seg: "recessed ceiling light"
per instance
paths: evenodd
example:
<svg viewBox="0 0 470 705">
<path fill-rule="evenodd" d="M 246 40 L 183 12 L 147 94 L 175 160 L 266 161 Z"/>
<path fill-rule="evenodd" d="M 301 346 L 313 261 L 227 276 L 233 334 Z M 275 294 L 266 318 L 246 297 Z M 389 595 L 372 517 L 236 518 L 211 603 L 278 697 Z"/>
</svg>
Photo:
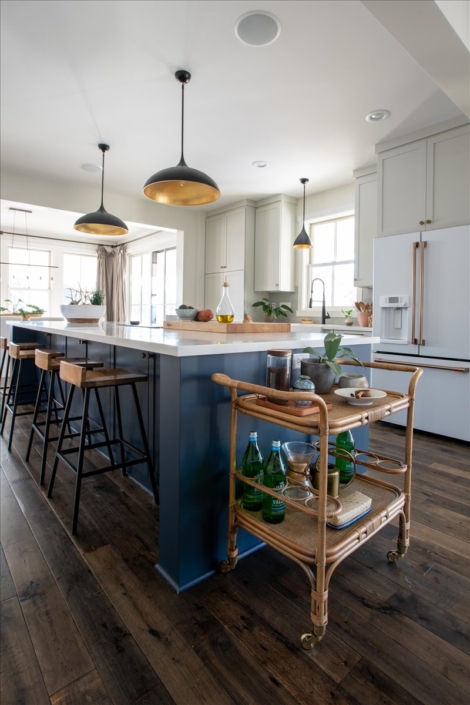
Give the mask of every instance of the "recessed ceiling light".
<svg viewBox="0 0 470 705">
<path fill-rule="evenodd" d="M 274 42 L 279 37 L 281 30 L 280 22 L 276 16 L 266 11 L 251 11 L 241 16 L 237 21 L 234 28 L 236 37 L 243 43 L 252 46 L 266 46 Z"/>
<path fill-rule="evenodd" d="M 260 168 L 264 168 L 267 166 L 267 162 L 265 161 L 254 161 L 252 164 L 252 166 Z"/>
<path fill-rule="evenodd" d="M 80 168 L 85 171 L 90 172 L 100 172 L 102 171 L 102 167 L 98 165 L 86 163 L 82 164 Z"/>
<path fill-rule="evenodd" d="M 375 110 L 371 112 L 366 116 L 366 120 L 370 122 L 377 122 L 382 121 L 390 117 L 390 112 L 387 110 L 379 109 L 381 110 Z"/>
</svg>

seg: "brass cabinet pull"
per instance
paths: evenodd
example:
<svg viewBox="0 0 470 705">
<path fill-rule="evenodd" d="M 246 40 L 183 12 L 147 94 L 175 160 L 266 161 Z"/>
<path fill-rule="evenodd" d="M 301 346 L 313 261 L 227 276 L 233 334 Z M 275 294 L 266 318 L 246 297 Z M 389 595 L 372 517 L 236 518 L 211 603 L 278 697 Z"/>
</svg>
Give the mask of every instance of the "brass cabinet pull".
<svg viewBox="0 0 470 705">
<path fill-rule="evenodd" d="M 418 362 L 414 362 L 413 364 L 421 368 L 427 368 L 448 371 L 464 373 L 469 373 L 470 368 L 462 367 L 456 367 L 436 365 L 422 363 Z M 387 363 L 392 362 L 396 365 L 408 366 L 413 363 L 407 362 L 400 362 L 398 361 L 380 358 L 374 358 L 374 362 L 385 362 Z"/>
<path fill-rule="evenodd" d="M 430 224 L 432 221 L 428 219 L 424 222 L 426 222 L 426 224 Z"/>
<path fill-rule="evenodd" d="M 423 337 L 423 327 L 424 305 L 424 266 L 425 262 L 424 257 L 424 251 L 427 246 L 427 242 L 419 242 L 420 248 L 420 310 L 419 317 L 420 315 L 419 328 L 419 339 L 418 344 L 425 346 L 425 341 Z"/>
<path fill-rule="evenodd" d="M 412 344 L 417 344 L 418 342 L 415 336 L 416 310 L 415 308 L 416 304 L 416 251 L 419 246 L 419 242 L 412 242 L 412 290 L 411 313 L 411 340 Z"/>
<path fill-rule="evenodd" d="M 419 222 L 420 225 L 424 225 L 426 223 L 422 220 L 420 221 Z"/>
</svg>

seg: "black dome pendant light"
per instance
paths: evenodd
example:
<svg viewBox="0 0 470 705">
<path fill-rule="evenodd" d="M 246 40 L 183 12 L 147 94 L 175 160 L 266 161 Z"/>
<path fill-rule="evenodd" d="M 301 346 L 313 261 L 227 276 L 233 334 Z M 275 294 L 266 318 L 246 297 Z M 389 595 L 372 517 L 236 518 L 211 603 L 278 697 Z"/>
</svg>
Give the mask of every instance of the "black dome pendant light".
<svg viewBox="0 0 470 705">
<path fill-rule="evenodd" d="M 307 233 L 305 227 L 305 186 L 309 179 L 305 178 L 301 178 L 300 181 L 303 185 L 304 189 L 303 202 L 303 221 L 302 229 L 300 233 L 297 237 L 292 246 L 297 249 L 308 249 L 312 248 L 312 244 L 308 234 Z"/>
<path fill-rule="evenodd" d="M 187 166 L 184 157 L 184 86 L 191 80 L 191 74 L 185 70 L 178 70 L 175 74 L 176 79 L 181 83 L 182 91 L 181 149 L 181 159 L 177 166 L 160 170 L 148 179 L 143 188 L 144 195 L 157 202 L 169 205 L 191 206 L 207 204 L 217 200 L 220 196 L 220 191 L 214 180 L 202 172 Z"/>
<path fill-rule="evenodd" d="M 123 235 L 129 232 L 126 225 L 122 220 L 106 211 L 103 204 L 104 176 L 104 168 L 105 152 L 109 150 L 109 145 L 101 143 L 97 145 L 102 152 L 102 173 L 101 196 L 101 204 L 99 209 L 95 212 L 80 217 L 74 224 L 74 228 L 80 232 L 105 236 L 110 236 Z"/>
</svg>

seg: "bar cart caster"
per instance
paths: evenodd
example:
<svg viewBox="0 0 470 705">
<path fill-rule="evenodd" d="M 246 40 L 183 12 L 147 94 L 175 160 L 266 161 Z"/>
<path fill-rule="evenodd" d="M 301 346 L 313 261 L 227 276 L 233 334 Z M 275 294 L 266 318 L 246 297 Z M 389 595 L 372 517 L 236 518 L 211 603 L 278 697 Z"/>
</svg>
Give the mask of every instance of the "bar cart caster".
<svg viewBox="0 0 470 705">
<path fill-rule="evenodd" d="M 313 649 L 316 644 L 320 642 L 324 635 L 326 631 L 326 626 L 319 627 L 314 627 L 314 633 L 304 633 L 301 637 L 301 645 L 305 650 L 309 650 Z"/>
<path fill-rule="evenodd" d="M 405 556 L 407 551 L 408 547 L 401 547 L 401 550 L 399 549 L 392 550 L 387 553 L 387 558 L 389 563 L 394 563 Z"/>
</svg>

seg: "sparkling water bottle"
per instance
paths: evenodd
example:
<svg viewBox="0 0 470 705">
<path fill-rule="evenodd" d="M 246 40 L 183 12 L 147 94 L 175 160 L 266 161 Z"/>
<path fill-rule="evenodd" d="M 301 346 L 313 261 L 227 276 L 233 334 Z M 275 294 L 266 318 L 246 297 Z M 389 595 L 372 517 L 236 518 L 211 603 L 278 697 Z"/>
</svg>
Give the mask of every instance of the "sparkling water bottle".
<svg viewBox="0 0 470 705">
<path fill-rule="evenodd" d="M 242 460 L 242 474 L 246 477 L 254 481 L 261 482 L 263 475 L 263 459 L 257 443 L 257 432 L 251 432 L 248 445 Z M 248 510 L 253 511 L 260 510 L 262 506 L 263 492 L 247 484 L 243 483 L 243 507 Z"/>
<path fill-rule="evenodd" d="M 286 483 L 286 469 L 280 453 L 280 440 L 272 441 L 271 453 L 264 467 L 263 478 L 263 482 L 265 486 L 271 489 L 282 489 Z M 274 524 L 282 522 L 285 517 L 285 504 L 280 495 L 279 498 L 263 493 L 262 504 L 262 516 L 265 521 Z"/>
<path fill-rule="evenodd" d="M 335 469 L 340 471 L 340 483 L 347 483 L 353 478 L 355 467 L 354 462 L 345 453 L 341 456 L 336 456 Z M 350 430 L 348 430 L 337 435 L 335 447 L 339 451 L 343 450 L 354 455 L 355 444 L 354 443 L 354 439 Z"/>
</svg>

